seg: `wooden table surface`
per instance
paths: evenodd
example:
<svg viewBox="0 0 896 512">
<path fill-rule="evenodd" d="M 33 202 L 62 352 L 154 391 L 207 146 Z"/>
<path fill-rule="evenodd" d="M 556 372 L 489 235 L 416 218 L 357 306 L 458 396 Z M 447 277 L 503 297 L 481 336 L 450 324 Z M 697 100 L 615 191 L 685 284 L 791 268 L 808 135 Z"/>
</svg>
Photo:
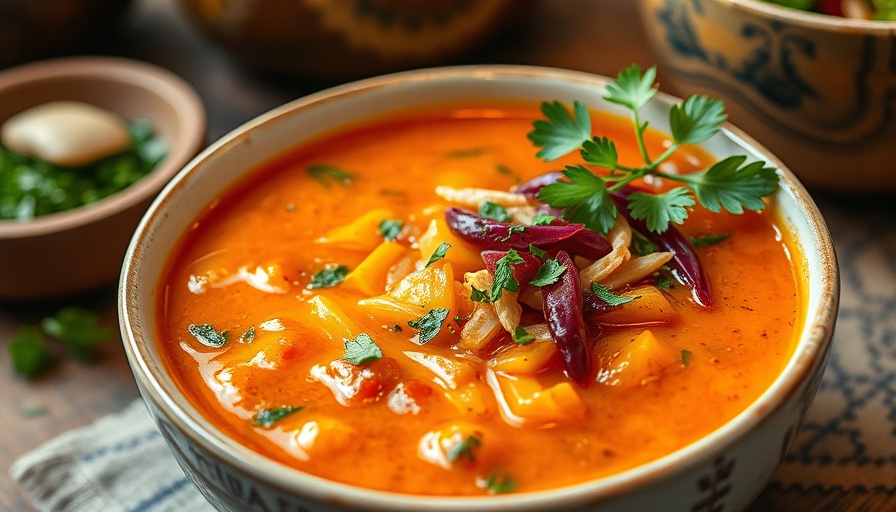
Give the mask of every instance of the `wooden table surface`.
<svg viewBox="0 0 896 512">
<path fill-rule="evenodd" d="M 5 471 L 18 456 L 63 432 L 88 423 L 104 415 L 121 409 L 139 396 L 118 337 L 101 347 L 99 360 L 88 367 L 64 356 L 52 370 L 32 381 L 14 375 L 4 346 L 22 324 L 34 323 L 66 304 L 98 310 L 107 324 L 117 326 L 115 286 L 111 284 L 106 288 L 77 297 L 30 303 L 0 303 L 0 426 L 0 511 L 30 511 L 26 497 Z M 324 87 L 300 82 L 288 83 L 258 76 L 243 70 L 193 28 L 175 0 L 144 0 L 135 2 L 133 12 L 116 46 L 104 52 L 154 62 L 183 76 L 198 90 L 208 110 L 209 143 L 250 119 L 274 107 Z M 611 0 L 593 1 L 545 0 L 534 5 L 514 30 L 473 57 L 469 62 L 533 64 L 574 69 L 609 75 L 634 62 L 647 67 L 653 62 L 642 36 L 634 0 Z M 778 510 L 807 510 L 804 496 L 798 498 L 770 488 L 754 504 L 754 510 L 769 510 L 772 502 Z M 45 413 L 31 414 L 36 407 Z"/>
</svg>

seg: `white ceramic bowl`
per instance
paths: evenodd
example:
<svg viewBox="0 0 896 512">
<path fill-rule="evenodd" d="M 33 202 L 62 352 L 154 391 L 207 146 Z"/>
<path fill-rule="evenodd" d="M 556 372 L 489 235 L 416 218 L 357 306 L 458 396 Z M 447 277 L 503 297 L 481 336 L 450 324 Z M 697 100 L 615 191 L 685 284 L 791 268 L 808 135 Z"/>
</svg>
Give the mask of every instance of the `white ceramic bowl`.
<svg viewBox="0 0 896 512">
<path fill-rule="evenodd" d="M 578 98 L 596 110 L 619 111 L 601 99 L 607 79 L 589 74 L 542 68 L 483 66 L 423 70 L 379 77 L 330 89 L 284 105 L 242 126 L 202 152 L 162 192 L 140 224 L 128 252 L 120 285 L 119 305 L 122 331 L 130 364 L 147 405 L 187 475 L 219 510 L 327 510 L 482 511 L 513 510 L 688 511 L 714 491 L 700 483 L 706 479 L 730 490 L 712 499 L 732 512 L 744 508 L 761 491 L 792 442 L 817 389 L 829 347 L 839 298 L 837 267 L 830 237 L 820 214 L 802 186 L 776 158 L 730 125 L 703 146 L 718 157 L 742 152 L 779 166 L 783 184 L 774 197 L 784 225 L 801 247 L 808 296 L 798 346 L 782 374 L 762 396 L 738 416 L 708 436 L 668 456 L 620 474 L 561 489 L 500 497 L 426 497 L 385 493 L 335 483 L 291 469 L 259 455 L 218 431 L 180 392 L 164 364 L 156 340 L 159 336 L 154 314 L 162 298 L 158 284 L 172 249 L 193 221 L 216 197 L 269 157 L 328 131 L 374 116 L 435 104 L 474 105 L 553 99 L 569 102 Z M 657 129 L 669 129 L 663 121 L 674 99 L 661 94 L 641 112 Z"/>
<path fill-rule="evenodd" d="M 779 156 L 806 185 L 843 192 L 896 192 L 896 116 L 892 115 L 896 78 L 896 22 L 856 20 L 796 10 L 757 0 L 638 0 L 646 35 L 662 71 L 662 88 L 680 96 L 701 93 L 722 97 L 727 103 L 731 121 Z"/>
</svg>

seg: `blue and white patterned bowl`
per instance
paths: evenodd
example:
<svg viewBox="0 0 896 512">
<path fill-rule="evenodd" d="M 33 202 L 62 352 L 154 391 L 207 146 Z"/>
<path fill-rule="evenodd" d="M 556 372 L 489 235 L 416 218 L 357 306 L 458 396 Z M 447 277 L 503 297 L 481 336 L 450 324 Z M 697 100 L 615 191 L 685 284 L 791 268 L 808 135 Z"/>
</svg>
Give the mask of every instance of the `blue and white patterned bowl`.
<svg viewBox="0 0 896 512">
<path fill-rule="evenodd" d="M 210 202 L 271 156 L 321 135 L 371 118 L 436 105 L 470 106 L 536 104 L 548 98 L 566 102 L 580 100 L 594 110 L 624 114 L 625 110 L 602 99 L 608 78 L 573 71 L 519 66 L 470 66 L 428 69 L 382 76 L 344 85 L 301 98 L 256 118 L 217 141 L 188 164 L 157 198 L 141 222 L 128 250 L 119 289 L 119 312 L 124 346 L 141 395 L 186 475 L 219 511 L 350 512 L 373 511 L 487 512 L 507 511 L 622 512 L 699 512 L 743 510 L 763 489 L 792 443 L 814 397 L 825 366 L 838 305 L 839 278 L 832 242 L 823 218 L 803 186 L 777 158 L 730 124 L 701 146 L 718 159 L 741 153 L 778 167 L 782 185 L 773 198 L 781 224 L 800 247 L 800 272 L 806 296 L 797 343 L 785 369 L 765 393 L 732 420 L 694 443 L 660 459 L 606 478 L 549 491 L 480 497 L 402 495 L 360 488 L 327 480 L 292 469 L 261 455 L 222 433 L 184 396 L 168 369 L 158 343 L 157 305 L 166 292 L 158 283 L 180 237 Z M 668 133 L 668 111 L 679 100 L 659 93 L 641 112 L 641 119 Z"/>
<path fill-rule="evenodd" d="M 786 8 L 758 0 L 639 0 L 642 21 L 659 66 L 662 88 L 681 96 L 699 93 L 724 98 L 733 123 L 742 128 L 780 157 L 805 184 L 831 190 L 858 192 L 896 192 L 896 22 L 854 20 Z"/>
</svg>

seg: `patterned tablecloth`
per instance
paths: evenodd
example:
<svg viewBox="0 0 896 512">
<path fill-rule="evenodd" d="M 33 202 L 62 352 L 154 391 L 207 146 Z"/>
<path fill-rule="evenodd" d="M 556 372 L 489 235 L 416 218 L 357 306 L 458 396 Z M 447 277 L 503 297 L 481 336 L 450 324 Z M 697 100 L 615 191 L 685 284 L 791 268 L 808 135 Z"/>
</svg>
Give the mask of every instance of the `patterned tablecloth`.
<svg viewBox="0 0 896 512">
<path fill-rule="evenodd" d="M 814 193 L 815 198 L 832 232 L 841 272 L 841 304 L 832 349 L 821 385 L 809 415 L 791 450 L 770 485 L 753 506 L 751 512 L 819 511 L 870 512 L 896 511 L 896 197 L 862 198 L 837 197 Z"/>
</svg>

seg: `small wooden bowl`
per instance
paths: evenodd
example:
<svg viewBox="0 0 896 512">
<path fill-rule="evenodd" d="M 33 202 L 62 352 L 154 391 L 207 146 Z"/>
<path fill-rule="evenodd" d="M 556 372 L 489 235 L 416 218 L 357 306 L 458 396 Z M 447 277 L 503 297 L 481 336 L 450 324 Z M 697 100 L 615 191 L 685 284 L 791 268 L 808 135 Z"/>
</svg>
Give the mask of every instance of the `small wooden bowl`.
<svg viewBox="0 0 896 512">
<path fill-rule="evenodd" d="M 0 299 L 31 299 L 72 294 L 114 282 L 118 277 L 128 243 L 140 219 L 150 202 L 175 173 L 183 167 L 204 145 L 206 132 L 205 110 L 196 92 L 180 77 L 150 64 L 118 58 L 98 57 L 77 57 L 41 61 L 16 67 L 0 72 L 0 123 L 20 111 L 54 100 L 69 100 L 86 102 L 114 112 L 128 120 L 147 119 L 167 145 L 168 155 L 151 173 L 126 189 L 92 204 L 23 222 L 0 220 Z"/>
</svg>

